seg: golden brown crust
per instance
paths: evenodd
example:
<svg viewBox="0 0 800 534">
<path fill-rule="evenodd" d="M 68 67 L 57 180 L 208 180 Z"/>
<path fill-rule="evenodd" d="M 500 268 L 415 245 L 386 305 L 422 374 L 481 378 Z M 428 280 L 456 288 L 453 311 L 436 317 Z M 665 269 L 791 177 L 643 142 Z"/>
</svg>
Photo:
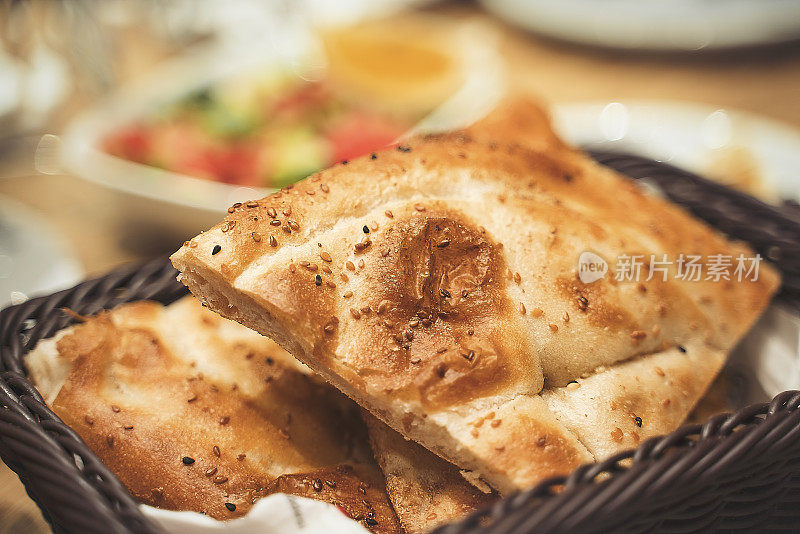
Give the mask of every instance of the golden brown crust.
<svg viewBox="0 0 800 534">
<path fill-rule="evenodd" d="M 412 534 L 427 532 L 440 525 L 454 521 L 497 500 L 498 496 L 495 492 L 484 493 L 465 480 L 457 467 L 440 458 L 414 442 L 408 440 L 365 411 L 363 415 L 367 426 L 374 455 L 385 476 L 387 492 L 394 508 L 406 532 Z"/>
<path fill-rule="evenodd" d="M 397 524 L 383 489 L 373 481 L 381 477 L 365 445 L 366 437 L 357 412 L 347 399 L 312 375 L 273 342 L 202 308 L 195 298 L 188 297 L 168 307 L 151 302 L 130 303 L 86 320 L 58 340 L 52 357 L 70 362 L 70 371 L 50 407 L 76 431 L 140 502 L 167 509 L 199 511 L 217 519 L 228 519 L 245 514 L 255 500 L 271 492 L 277 477 L 291 473 L 315 473 L 350 465 L 374 485 L 372 500 L 380 514 L 374 518 L 384 531 L 397 531 Z M 28 358 L 42 358 L 51 347 L 40 346 Z M 364 496 L 356 492 L 348 497 L 360 503 Z M 344 501 L 348 496 L 341 489 L 335 497 Z"/>
<path fill-rule="evenodd" d="M 763 264 L 758 282 L 677 281 L 674 264 L 665 282 L 657 276 L 637 282 L 617 282 L 612 275 L 588 285 L 577 279 L 579 254 L 591 250 L 611 262 L 620 255 L 724 255 L 752 254 L 744 245 L 731 243 L 675 206 L 646 195 L 634 184 L 538 131 L 511 144 L 508 140 L 533 111 L 519 103 L 465 132 L 431 136 L 329 169 L 265 199 L 233 207 L 223 223 L 188 242 L 172 258 L 184 282 L 214 310 L 274 338 L 304 362 L 395 429 L 460 466 L 478 472 L 501 491 L 524 487 L 592 456 L 536 395 L 544 388 L 558 388 L 597 369 L 680 345 L 706 346 L 709 351 L 727 352 L 766 306 L 778 283 L 776 272 Z M 544 425 L 540 432 L 555 436 L 545 458 L 536 447 L 515 447 L 523 431 L 510 424 L 493 439 L 472 440 L 464 430 L 468 419 L 511 406 L 519 407 L 513 419 Z M 459 252 L 450 256 L 436 246 L 448 228 Z M 482 305 L 474 308 L 450 290 L 470 287 Z M 494 451 L 502 442 L 517 452 L 501 455 Z M 385 300 L 388 323 L 374 309 Z M 510 133 L 493 142 L 483 135 L 500 136 L 506 124 Z M 543 462 L 540 470 L 528 468 L 533 462 Z"/>
</svg>

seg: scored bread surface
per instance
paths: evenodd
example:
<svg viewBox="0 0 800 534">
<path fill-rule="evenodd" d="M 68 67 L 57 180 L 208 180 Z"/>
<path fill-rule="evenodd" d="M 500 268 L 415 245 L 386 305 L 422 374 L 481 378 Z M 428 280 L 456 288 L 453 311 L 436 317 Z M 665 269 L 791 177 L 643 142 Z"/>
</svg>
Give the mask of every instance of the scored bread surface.
<svg viewBox="0 0 800 534">
<path fill-rule="evenodd" d="M 615 280 L 613 272 L 592 283 L 582 283 L 577 275 L 578 257 L 589 250 L 612 264 L 622 255 L 702 255 L 754 255 L 746 246 L 728 240 L 675 206 L 642 192 L 635 184 L 559 141 L 549 128 L 539 107 L 518 99 L 466 131 L 415 138 L 398 146 L 335 166 L 263 199 L 234 205 L 223 222 L 185 243 L 171 258 L 183 281 L 209 308 L 272 338 L 392 428 L 504 493 L 522 488 L 675 427 L 683 419 L 717 373 L 726 354 L 766 306 L 779 281 L 773 269 L 762 263 L 758 281 L 678 281 L 673 264 L 664 282 L 660 275 L 632 282 Z"/>
</svg>

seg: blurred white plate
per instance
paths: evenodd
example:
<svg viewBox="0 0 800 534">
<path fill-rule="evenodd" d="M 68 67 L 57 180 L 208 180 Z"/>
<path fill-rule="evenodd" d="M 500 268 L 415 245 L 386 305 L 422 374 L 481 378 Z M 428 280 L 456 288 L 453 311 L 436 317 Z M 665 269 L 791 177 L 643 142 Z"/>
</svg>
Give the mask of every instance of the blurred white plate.
<svg viewBox="0 0 800 534">
<path fill-rule="evenodd" d="M 28 297 L 52 292 L 70 287 L 79 281 L 83 275 L 83 271 L 78 262 L 53 228 L 48 225 L 35 213 L 29 209 L 6 198 L 0 197 L 0 307 L 23 301 Z"/>
<path fill-rule="evenodd" d="M 102 141 L 111 132 L 197 89 L 239 73 L 295 70 L 300 77 L 309 68 L 308 59 L 317 45 L 312 34 L 287 30 L 285 35 L 271 35 L 271 40 L 260 45 L 237 43 L 201 50 L 162 65 L 149 75 L 76 118 L 68 127 L 64 135 L 59 157 L 66 171 L 119 191 L 155 201 L 215 214 L 221 213 L 235 202 L 262 197 L 273 190 L 241 187 L 193 177 L 132 162 L 106 153 L 102 148 Z M 463 85 L 415 127 L 414 131 L 444 129 L 473 121 L 489 111 L 504 93 L 504 80 L 500 62 L 490 37 L 481 27 L 463 24 L 457 32 L 457 52 L 464 74 Z M 152 219 L 159 217 L 161 212 L 155 210 L 147 215 Z M 48 154 L 40 154 L 40 159 L 50 159 Z"/>
<path fill-rule="evenodd" d="M 743 180 L 756 187 L 761 186 L 761 192 L 767 200 L 788 199 L 800 200 L 800 130 L 773 120 L 740 111 L 719 108 L 688 102 L 631 100 L 615 102 L 589 102 L 558 105 L 552 110 L 556 128 L 563 137 L 571 143 L 583 147 L 593 147 L 636 154 L 669 163 L 704 176 L 726 178 Z"/>
<path fill-rule="evenodd" d="M 513 24 L 550 37 L 582 44 L 625 49 L 674 50 L 722 49 L 781 43 L 800 38 L 800 2 L 793 0 L 773 0 L 766 2 L 759 0 L 677 0 L 667 1 L 617 0 L 558 0 L 480 0 L 489 11 Z"/>
</svg>

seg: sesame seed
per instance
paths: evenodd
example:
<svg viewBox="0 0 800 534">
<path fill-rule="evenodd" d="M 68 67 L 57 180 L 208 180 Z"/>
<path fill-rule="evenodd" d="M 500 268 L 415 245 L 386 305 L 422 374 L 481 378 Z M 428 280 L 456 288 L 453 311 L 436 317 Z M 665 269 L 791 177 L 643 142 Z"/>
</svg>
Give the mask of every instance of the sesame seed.
<svg viewBox="0 0 800 534">
<path fill-rule="evenodd" d="M 427 209 L 426 208 L 424 205 L 417 203 L 414 207 L 417 211 L 422 212 L 423 212 Z"/>
<path fill-rule="evenodd" d="M 393 218 L 394 216 L 392 212 L 393 211 L 387 210 L 386 209 L 385 214 L 388 218 Z"/>
<path fill-rule="evenodd" d="M 443 240 L 437 244 L 437 248 L 445 248 L 450 245 L 450 241 L 447 240 Z"/>
<path fill-rule="evenodd" d="M 554 333 L 558 331 L 559 327 L 555 323 L 551 323 L 548 325 L 550 330 Z"/>
<path fill-rule="evenodd" d="M 259 206 L 259 203 L 256 201 L 248 201 L 245 205 L 249 208 L 254 208 Z"/>
<path fill-rule="evenodd" d="M 329 191 L 329 186 L 323 183 L 324 184 L 320 184 L 320 188 L 324 193 L 328 193 Z"/>
<path fill-rule="evenodd" d="M 343 294 L 344 299 L 345 298 L 349 298 L 353 296 L 353 292 L 349 290 Z"/>
<path fill-rule="evenodd" d="M 84 416 L 84 421 L 85 421 L 87 425 L 92 426 L 94 423 L 94 419 L 87 415 Z"/>
<path fill-rule="evenodd" d="M 289 220 L 288 223 L 289 227 L 294 231 L 298 231 L 300 228 L 299 224 L 297 221 L 293 220 Z"/>
<path fill-rule="evenodd" d="M 535 308 L 530 311 L 532 317 L 541 317 L 544 315 L 544 311 L 540 308 Z"/>
<path fill-rule="evenodd" d="M 259 242 L 261 241 L 261 237 L 259 233 L 255 232 L 252 232 L 251 236 L 255 242 Z"/>
<path fill-rule="evenodd" d="M 246 458 L 246 454 L 242 453 L 236 456 L 238 461 L 242 461 Z"/>
<path fill-rule="evenodd" d="M 269 217 L 273 218 L 277 217 L 277 213 L 275 209 L 276 208 L 271 207 L 267 209 L 267 213 Z"/>
<path fill-rule="evenodd" d="M 364 521 L 368 526 L 372 526 L 373 527 L 378 525 L 378 522 L 372 517 L 366 517 L 364 520 Z"/>
<path fill-rule="evenodd" d="M 566 387 L 568 388 L 566 389 L 573 390 L 577 389 L 580 387 L 580 383 L 577 383 L 579 382 L 573 380 L 568 383 Z"/>
<path fill-rule="evenodd" d="M 578 307 L 581 311 L 585 311 L 587 309 L 589 302 L 587 298 L 583 296 L 581 296 L 576 299 Z"/>
<path fill-rule="evenodd" d="M 563 322 L 568 323 L 570 319 L 569 313 L 568 312 L 564 312 L 563 317 L 562 315 Z"/>
<path fill-rule="evenodd" d="M 314 491 L 318 492 L 322 490 L 323 489 L 323 485 L 322 480 L 318 478 L 314 480 L 313 479 L 312 486 L 314 490 Z"/>
<path fill-rule="evenodd" d="M 292 212 L 291 206 L 287 206 L 282 211 L 285 216 L 290 216 Z"/>
<path fill-rule="evenodd" d="M 195 463 L 195 459 L 191 457 L 187 456 L 183 456 L 181 460 L 184 465 L 191 465 Z"/>
<path fill-rule="evenodd" d="M 323 251 L 323 252 L 320 253 L 320 257 L 323 261 L 327 262 L 331 262 L 332 260 L 332 258 L 328 252 Z"/>
<path fill-rule="evenodd" d="M 269 238 L 269 242 L 270 246 L 275 247 L 276 247 L 278 243 L 276 238 L 274 236 L 270 235 Z"/>
<path fill-rule="evenodd" d="M 630 337 L 636 341 L 639 341 L 645 338 L 647 334 L 646 333 L 646 332 L 640 330 L 636 330 L 630 334 Z"/>
<path fill-rule="evenodd" d="M 329 280 L 327 281 L 326 282 L 326 286 L 330 288 L 336 288 L 337 286 L 335 282 Z"/>
<path fill-rule="evenodd" d="M 216 255 L 217 254 L 221 251 L 221 246 L 219 245 L 215 245 L 212 250 L 212 255 Z"/>
<path fill-rule="evenodd" d="M 227 425 L 230 421 L 230 417 L 228 416 L 224 416 L 219 419 L 219 424 L 222 425 Z"/>
<path fill-rule="evenodd" d="M 119 406 L 115 405 L 111 405 L 111 410 L 115 413 L 119 413 L 121 410 Z"/>
<path fill-rule="evenodd" d="M 358 320 L 359 319 L 361 318 L 361 314 L 360 313 L 357 309 L 353 308 L 350 308 L 350 312 L 353 317 Z"/>
<path fill-rule="evenodd" d="M 451 293 L 446 289 L 440 289 L 439 291 L 440 295 L 444 298 L 451 298 Z"/>
<path fill-rule="evenodd" d="M 610 434 L 611 438 L 615 441 L 617 442 L 621 442 L 623 437 L 623 433 L 621 429 L 617 426 Z"/>
<path fill-rule="evenodd" d="M 660 376 L 665 376 L 665 373 L 662 368 L 656 366 L 654 369 L 655 373 Z"/>
<path fill-rule="evenodd" d="M 363 269 L 365 265 L 364 258 L 360 259 L 358 263 L 358 267 L 361 269 Z"/>
<path fill-rule="evenodd" d="M 220 475 L 213 477 L 213 483 L 216 484 L 220 484 L 224 483 L 228 481 L 228 477 Z"/>
<path fill-rule="evenodd" d="M 208 477 L 214 476 L 217 472 L 217 467 L 212 467 L 208 469 L 207 469 L 204 474 Z"/>
<path fill-rule="evenodd" d="M 546 436 L 542 435 L 544 436 L 540 436 L 537 440 L 537 446 L 541 448 L 541 447 L 545 447 L 546 443 Z"/>
<path fill-rule="evenodd" d="M 106 441 L 108 446 L 111 447 L 113 447 L 114 443 L 114 436 L 110 434 L 109 433 L 106 437 Z"/>
<path fill-rule="evenodd" d="M 351 271 L 355 271 L 355 266 L 352 261 L 347 261 L 345 265 L 346 269 Z"/>
<path fill-rule="evenodd" d="M 230 512 L 234 512 L 236 509 L 236 505 L 232 503 L 227 502 L 226 501 L 225 506 Z"/>
<path fill-rule="evenodd" d="M 217 457 L 219 457 L 221 456 L 221 452 L 219 447 L 216 445 L 214 445 L 212 449 L 213 454 Z"/>
<path fill-rule="evenodd" d="M 520 302 L 518 305 L 518 309 L 521 314 L 524 315 L 526 314 L 526 308 L 524 304 L 525 303 Z"/>
<path fill-rule="evenodd" d="M 281 224 L 280 220 L 276 219 L 272 219 L 274 220 L 270 221 L 270 225 L 275 226 L 280 226 Z"/>
<path fill-rule="evenodd" d="M 496 428 L 501 425 L 502 420 L 500 419 L 496 419 L 491 421 L 490 425 L 492 428 Z"/>
</svg>

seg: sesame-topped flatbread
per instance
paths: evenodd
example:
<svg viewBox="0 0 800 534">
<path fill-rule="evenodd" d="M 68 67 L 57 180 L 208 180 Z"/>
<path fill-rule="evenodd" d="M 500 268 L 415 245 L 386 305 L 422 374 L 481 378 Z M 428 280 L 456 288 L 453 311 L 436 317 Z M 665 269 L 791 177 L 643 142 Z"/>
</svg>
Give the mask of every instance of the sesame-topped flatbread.
<svg viewBox="0 0 800 534">
<path fill-rule="evenodd" d="M 419 534 L 432 530 L 438 526 L 454 521 L 470 513 L 487 506 L 498 499 L 498 495 L 486 487 L 479 489 L 469 482 L 456 466 L 437 456 L 418 444 L 405 438 L 366 411 L 363 417 L 367 425 L 373 452 L 386 480 L 386 491 L 405 531 L 409 534 Z"/>
<path fill-rule="evenodd" d="M 517 101 L 465 131 L 417 138 L 395 147 L 328 169 L 266 198 L 233 206 L 223 222 L 189 241 L 171 258 L 183 281 L 209 308 L 272 338 L 392 428 L 467 471 L 471 471 L 501 493 L 522 488 L 674 427 L 685 417 L 720 368 L 726 354 L 767 305 L 779 282 L 774 270 L 762 263 L 757 280 L 705 279 L 695 282 L 680 279 L 675 262 L 656 274 L 642 268 L 638 280 L 617 280 L 614 273 L 617 257 L 699 255 L 707 268 L 713 256 L 753 256 L 747 247 L 730 241 L 673 205 L 644 193 L 634 183 L 560 143 L 550 129 L 542 127 L 542 112 L 530 102 Z M 611 264 L 608 273 L 595 281 L 581 281 L 577 262 L 584 251 Z"/>
<path fill-rule="evenodd" d="M 39 343 L 24 361 L 32 378 L 54 412 L 73 428 L 139 501 L 159 508 L 200 512 L 217 519 L 229 519 L 244 515 L 258 498 L 280 491 L 330 502 L 374 532 L 395 533 L 401 529 L 385 492 L 385 483 L 369 449 L 366 433 L 356 406 L 270 340 L 202 308 L 197 300 L 188 296 L 168 307 L 152 302 L 135 302 L 104 312 Z"/>
</svg>

